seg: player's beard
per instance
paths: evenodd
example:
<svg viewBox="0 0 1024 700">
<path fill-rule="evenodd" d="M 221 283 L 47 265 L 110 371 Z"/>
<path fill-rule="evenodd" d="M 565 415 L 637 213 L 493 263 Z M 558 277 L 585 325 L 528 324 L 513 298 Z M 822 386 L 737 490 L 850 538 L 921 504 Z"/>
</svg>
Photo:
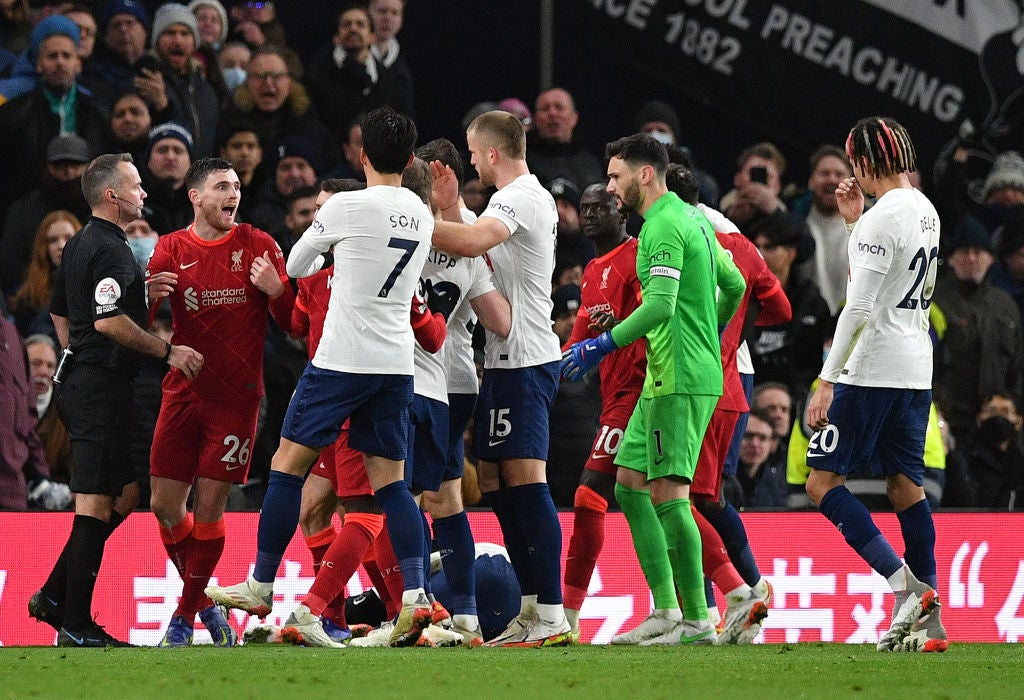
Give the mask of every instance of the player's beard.
<svg viewBox="0 0 1024 700">
<path fill-rule="evenodd" d="M 622 214 L 627 215 L 632 212 L 636 211 L 640 201 L 640 186 L 638 181 L 634 179 L 626 186 L 625 190 L 619 199 L 620 203 L 619 210 Z"/>
<path fill-rule="evenodd" d="M 208 225 L 219 231 L 226 232 L 230 231 L 235 225 L 234 216 L 228 217 L 226 213 L 222 210 L 222 206 L 219 202 L 216 206 L 210 205 L 204 206 L 202 210 L 203 215 L 206 220 Z M 236 214 L 237 212 L 237 204 L 236 206 Z"/>
</svg>

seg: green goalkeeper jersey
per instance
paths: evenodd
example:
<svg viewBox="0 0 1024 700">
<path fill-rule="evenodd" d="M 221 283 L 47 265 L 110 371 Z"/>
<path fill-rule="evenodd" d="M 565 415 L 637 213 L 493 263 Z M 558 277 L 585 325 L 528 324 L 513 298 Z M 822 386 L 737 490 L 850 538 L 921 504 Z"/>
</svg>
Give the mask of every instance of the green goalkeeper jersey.
<svg viewBox="0 0 1024 700">
<path fill-rule="evenodd" d="M 671 394 L 722 395 L 723 375 L 718 327 L 727 323 L 738 306 L 745 287 L 741 274 L 716 239 L 712 225 L 700 211 L 670 192 L 657 199 L 648 210 L 640 233 L 637 260 L 637 272 L 647 301 L 649 292 L 663 289 L 672 279 L 678 285 L 671 316 L 649 328 L 643 329 L 647 342 L 647 373 L 641 396 L 647 398 Z M 615 339 L 620 340 L 632 324 L 624 323 L 627 328 L 616 328 Z M 638 308 L 635 321 L 640 321 L 644 315 Z"/>
</svg>

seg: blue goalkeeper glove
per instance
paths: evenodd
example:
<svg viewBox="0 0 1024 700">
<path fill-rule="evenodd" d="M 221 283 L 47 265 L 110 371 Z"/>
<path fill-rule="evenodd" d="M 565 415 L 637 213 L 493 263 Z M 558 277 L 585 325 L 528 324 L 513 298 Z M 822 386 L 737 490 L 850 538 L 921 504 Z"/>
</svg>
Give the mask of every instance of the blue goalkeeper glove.
<svg viewBox="0 0 1024 700">
<path fill-rule="evenodd" d="M 576 343 L 563 353 L 561 364 L 561 376 L 567 380 L 575 382 L 580 380 L 588 371 L 594 367 L 608 354 L 618 348 L 609 331 L 605 331 L 595 338 L 584 340 Z"/>
</svg>

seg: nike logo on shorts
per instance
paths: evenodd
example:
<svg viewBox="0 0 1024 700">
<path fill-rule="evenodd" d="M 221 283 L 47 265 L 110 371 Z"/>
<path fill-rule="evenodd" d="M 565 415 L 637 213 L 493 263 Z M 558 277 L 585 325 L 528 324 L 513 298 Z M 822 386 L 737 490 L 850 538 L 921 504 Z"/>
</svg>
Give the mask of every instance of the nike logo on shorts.
<svg viewBox="0 0 1024 700">
<path fill-rule="evenodd" d="M 507 439 L 503 439 L 497 441 L 489 440 L 488 445 L 489 447 L 493 447 L 501 444 L 507 441 Z"/>
</svg>

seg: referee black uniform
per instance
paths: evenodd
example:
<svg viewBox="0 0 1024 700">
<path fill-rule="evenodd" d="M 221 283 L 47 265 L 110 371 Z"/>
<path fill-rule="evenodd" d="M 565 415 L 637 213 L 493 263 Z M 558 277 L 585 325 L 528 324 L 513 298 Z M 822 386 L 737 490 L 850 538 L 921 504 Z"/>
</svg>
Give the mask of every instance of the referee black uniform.
<svg viewBox="0 0 1024 700">
<path fill-rule="evenodd" d="M 125 314 L 144 329 L 147 325 L 144 276 L 127 244 L 125 232 L 114 224 L 98 217 L 90 217 L 83 229 L 66 244 L 56 276 L 50 310 L 54 314 L 69 318 L 69 346 L 73 354 L 73 368 L 62 379 L 57 397 L 60 414 L 70 434 L 74 468 L 70 485 L 72 492 L 120 496 L 123 486 L 136 478 L 125 441 L 130 431 L 133 408 L 132 379 L 137 375 L 139 355 L 95 329 L 94 322 L 99 319 Z"/>
</svg>

